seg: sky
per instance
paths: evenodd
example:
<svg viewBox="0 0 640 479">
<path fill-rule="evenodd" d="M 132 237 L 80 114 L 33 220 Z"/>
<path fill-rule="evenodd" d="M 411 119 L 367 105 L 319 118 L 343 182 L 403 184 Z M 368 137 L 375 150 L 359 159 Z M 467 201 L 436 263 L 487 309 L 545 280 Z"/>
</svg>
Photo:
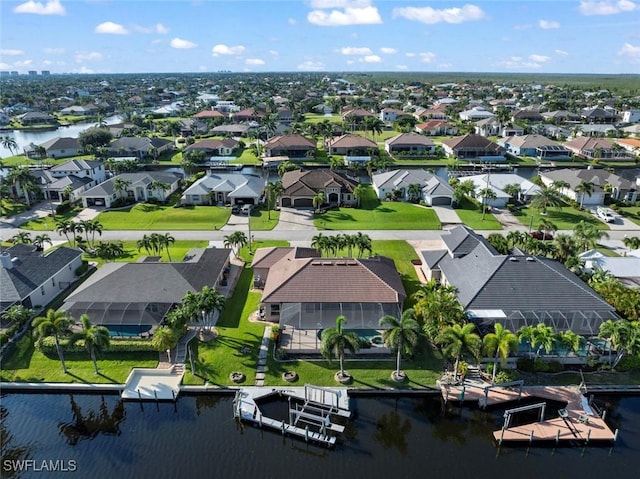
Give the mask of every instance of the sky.
<svg viewBox="0 0 640 479">
<path fill-rule="evenodd" d="M 52 73 L 112 73 L 325 71 L 329 72 L 364 71 L 591 73 L 640 73 L 640 0 L 550 0 L 534 1 L 512 0 L 435 0 L 25 0 L 1 0 L 0 5 L 0 69 L 20 72 L 48 70 Z"/>
</svg>

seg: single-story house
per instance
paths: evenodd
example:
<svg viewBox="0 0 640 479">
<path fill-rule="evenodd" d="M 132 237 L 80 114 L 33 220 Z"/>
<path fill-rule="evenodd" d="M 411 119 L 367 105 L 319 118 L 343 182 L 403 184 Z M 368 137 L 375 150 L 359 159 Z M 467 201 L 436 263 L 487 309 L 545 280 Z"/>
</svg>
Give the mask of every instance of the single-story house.
<svg viewBox="0 0 640 479">
<path fill-rule="evenodd" d="M 56 119 L 52 116 L 47 113 L 42 112 L 38 111 L 30 111 L 32 112 L 27 112 L 17 117 L 23 125 L 48 124 L 54 124 L 58 123 Z"/>
<path fill-rule="evenodd" d="M 542 115 L 545 120 L 557 123 L 575 122 L 579 121 L 581 117 L 577 114 L 570 111 L 564 110 L 556 110 L 549 112 L 543 112 Z"/>
<path fill-rule="evenodd" d="M 192 118 L 203 120 L 222 120 L 226 118 L 226 115 L 218 111 L 211 109 L 208 110 L 204 110 L 192 115 Z"/>
<path fill-rule="evenodd" d="M 239 142 L 232 138 L 226 138 L 222 139 L 207 139 L 196 142 L 188 146 L 183 151 L 187 153 L 193 151 L 203 151 L 208 156 L 232 156 L 233 152 L 239 147 Z"/>
<path fill-rule="evenodd" d="M 78 318 L 83 314 L 88 314 L 93 324 L 106 326 L 115 334 L 125 334 L 146 332 L 160 324 L 171 309 L 180 303 L 187 292 L 199 292 L 205 285 L 214 288 L 224 281 L 226 268 L 230 265 L 232 250 L 224 248 L 194 248 L 188 252 L 184 261 L 165 262 L 151 261 L 144 261 L 133 263 L 110 262 L 105 264 L 66 299 L 61 309 Z"/>
<path fill-rule="evenodd" d="M 254 277 L 254 288 L 263 288 L 267 280 L 269 274 L 269 270 L 279 261 L 286 257 L 291 259 L 302 258 L 320 258 L 321 256 L 319 251 L 313 248 L 295 247 L 269 247 L 265 248 L 258 248 L 253 257 L 252 266 Z"/>
<path fill-rule="evenodd" d="M 522 326 L 543 323 L 554 328 L 556 332 L 568 330 L 586 336 L 596 336 L 603 321 L 619 319 L 614 308 L 592 290 L 588 285 L 558 262 L 545 257 L 517 255 L 501 255 L 481 236 L 464 226 L 458 226 L 442 235 L 443 247 L 437 250 L 421 251 L 422 268 L 427 278 L 433 278 L 445 285 L 453 285 L 457 290 L 457 297 L 469 317 L 476 325 L 482 334 L 492 331 L 494 323 L 499 323 L 511 331 L 518 331 Z"/>
<path fill-rule="evenodd" d="M 528 134 L 530 135 L 504 137 L 498 140 L 498 144 L 504 147 L 510 153 L 516 156 L 521 156 L 536 157 L 542 160 L 571 160 L 572 152 L 559 143 L 544 136 L 535 134 Z"/>
<path fill-rule="evenodd" d="M 504 191 L 508 185 L 517 184 L 520 188 L 520 192 L 516 200 L 528 202 L 541 190 L 541 187 L 530 181 L 516 174 L 510 173 L 493 173 L 489 174 L 485 174 L 466 176 L 461 179 L 465 181 L 471 180 L 474 184 L 476 193 L 484 188 L 489 187 L 496 193 L 497 199 L 488 201 L 488 205 L 499 208 L 503 208 L 512 197 Z"/>
<path fill-rule="evenodd" d="M 281 179 L 284 190 L 279 199 L 280 207 L 313 207 L 313 197 L 320 192 L 324 192 L 325 203 L 331 205 L 356 205 L 357 201 L 353 194 L 357 182 L 337 172 L 327 169 L 316 169 L 308 171 L 298 170 L 286 172 Z"/>
<path fill-rule="evenodd" d="M 554 181 L 563 181 L 569 184 L 569 187 L 559 189 L 560 193 L 585 205 L 602 205 L 607 192 L 605 188 L 610 189 L 609 193 L 612 199 L 623 200 L 635 203 L 638 199 L 638 187 L 631 181 L 603 169 L 560 169 L 540 173 L 540 177 L 542 181 L 546 186 L 550 186 Z M 594 185 L 592 195 L 585 195 L 582 199 L 582 194 L 575 191 L 575 189 L 582 181 L 589 182 Z"/>
<path fill-rule="evenodd" d="M 156 157 L 166 151 L 172 151 L 174 148 L 174 143 L 170 140 L 159 138 L 135 137 L 120 137 L 112 142 L 108 148 L 108 154 L 115 157 L 129 157 L 134 156 L 141 159 L 149 156 Z"/>
<path fill-rule="evenodd" d="M 46 152 L 46 156 L 49 158 L 61 158 L 75 156 L 79 155 L 82 149 L 77 138 L 61 137 L 55 137 L 39 145 L 44 148 Z"/>
<path fill-rule="evenodd" d="M 38 310 L 45 307 L 72 284 L 77 279 L 76 271 L 82 264 L 82 250 L 62 246 L 43 254 L 32 245 L 26 244 L 17 244 L 7 248 L 1 248 L 0 253 L 0 316 L 13 305 L 22 305 L 29 308 Z"/>
<path fill-rule="evenodd" d="M 264 286 L 262 300 L 266 320 L 278 322 L 282 328 L 311 331 L 315 334 L 325 328 L 334 327 L 337 316 L 344 315 L 347 321 L 346 329 L 379 329 L 379 319 L 386 315 L 400 317 L 406 295 L 400 276 L 391 259 L 377 256 L 366 259 L 340 258 L 294 257 L 292 250 L 270 267 Z"/>
<path fill-rule="evenodd" d="M 617 119 L 616 113 L 607 109 L 598 107 L 588 108 L 581 111 L 580 115 L 583 121 L 590 123 L 615 123 Z"/>
<path fill-rule="evenodd" d="M 193 183 L 184 193 L 181 199 L 182 204 L 211 205 L 230 203 L 236 205 L 248 204 L 257 205 L 264 194 L 266 183 L 266 179 L 256 175 L 243 174 L 237 173 L 210 173 Z"/>
<path fill-rule="evenodd" d="M 475 107 L 471 109 L 463 111 L 459 113 L 459 118 L 463 121 L 477 121 L 488 118 L 492 118 L 496 115 L 492 112 L 487 110 L 481 107 Z"/>
<path fill-rule="evenodd" d="M 414 129 L 419 133 L 428 135 L 432 136 L 451 135 L 455 135 L 459 132 L 456 126 L 444 120 L 430 120 L 423 123 L 417 124 Z"/>
<path fill-rule="evenodd" d="M 315 153 L 316 147 L 316 141 L 305 137 L 299 134 L 289 134 L 285 135 L 275 136 L 267 141 L 264 146 L 264 156 L 268 157 L 287 156 L 291 158 L 304 158 L 309 154 Z"/>
<path fill-rule="evenodd" d="M 228 135 L 238 137 L 245 135 L 249 130 L 250 126 L 246 124 L 232 124 L 219 125 L 211 129 L 212 134 Z"/>
<path fill-rule="evenodd" d="M 401 133 L 385 141 L 385 150 L 391 155 L 400 156 L 404 156 L 421 155 L 419 156 L 432 155 L 435 153 L 435 145 L 432 140 L 425 136 L 417 133 Z"/>
<path fill-rule="evenodd" d="M 152 198 L 163 203 L 178 188 L 178 184 L 181 177 L 179 174 L 157 171 L 144 171 L 146 172 L 124 173 L 111 178 L 96 186 L 85 191 L 80 195 L 83 203 L 83 207 L 102 206 L 110 208 L 113 201 L 119 198 L 128 198 L 138 201 L 146 201 Z M 121 191 L 117 191 L 115 187 L 118 179 L 125 181 L 126 188 Z M 167 190 L 155 187 L 159 183 L 167 185 Z"/>
<path fill-rule="evenodd" d="M 504 160 L 504 148 L 484 137 L 476 134 L 467 134 L 442 141 L 442 145 L 447 156 L 461 159 L 485 161 L 500 161 Z"/>
<path fill-rule="evenodd" d="M 584 262 L 584 272 L 592 272 L 596 270 L 600 270 L 608 272 L 627 286 L 634 288 L 640 288 L 640 257 L 633 256 L 613 257 L 609 257 L 596 250 L 589 250 L 578 255 Z"/>
<path fill-rule="evenodd" d="M 403 170 L 395 170 L 382 173 L 377 173 L 372 176 L 372 185 L 379 199 L 382 200 L 386 199 L 388 195 L 393 195 L 395 190 L 400 193 L 399 199 L 408 200 L 410 196 L 408 190 L 410 184 L 418 184 L 420 188 L 419 199 L 423 199 L 428 206 L 439 205 L 451 205 L 453 198 L 453 188 L 444 180 L 429 172 L 419 169 L 407 169 Z"/>
<path fill-rule="evenodd" d="M 623 148 L 615 148 L 615 144 L 612 140 L 605 138 L 597 138 L 586 136 L 580 136 L 569 140 L 564 143 L 565 148 L 571 151 L 575 154 L 589 160 L 599 159 L 634 160 L 634 155 Z"/>
<path fill-rule="evenodd" d="M 369 139 L 367 139 L 355 134 L 345 134 L 338 137 L 332 138 L 329 139 L 326 148 L 329 154 L 333 154 L 351 156 L 365 156 L 378 153 L 378 147 L 377 143 Z"/>
</svg>

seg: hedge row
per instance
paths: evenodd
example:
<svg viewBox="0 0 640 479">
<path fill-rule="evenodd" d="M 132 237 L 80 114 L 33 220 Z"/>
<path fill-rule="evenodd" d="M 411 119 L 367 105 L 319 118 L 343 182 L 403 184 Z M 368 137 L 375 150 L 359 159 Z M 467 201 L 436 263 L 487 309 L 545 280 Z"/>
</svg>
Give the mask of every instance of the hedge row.
<svg viewBox="0 0 640 479">
<path fill-rule="evenodd" d="M 128 339 L 111 339 L 109 348 L 104 352 L 111 353 L 134 352 L 143 352 L 156 351 L 152 344 L 150 339 L 140 339 L 136 340 Z M 37 345 L 38 349 L 44 354 L 48 356 L 57 354 L 55 345 L 55 341 L 53 337 L 45 337 Z M 70 344 L 68 340 L 60 340 L 60 342 L 63 352 L 69 353 L 86 352 L 83 339 L 74 344 Z"/>
</svg>

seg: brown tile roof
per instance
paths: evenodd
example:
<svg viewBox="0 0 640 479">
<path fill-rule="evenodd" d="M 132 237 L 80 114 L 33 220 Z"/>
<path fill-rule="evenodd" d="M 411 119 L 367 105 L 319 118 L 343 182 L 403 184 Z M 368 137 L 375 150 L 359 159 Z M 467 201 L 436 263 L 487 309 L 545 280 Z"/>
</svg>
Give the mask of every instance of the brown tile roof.
<svg viewBox="0 0 640 479">
<path fill-rule="evenodd" d="M 218 111 L 214 110 L 204 110 L 200 112 L 193 115 L 193 118 L 225 118 L 225 115 Z"/>
<path fill-rule="evenodd" d="M 452 126 L 450 123 L 444 120 L 431 120 L 423 123 L 417 124 L 416 127 L 417 128 L 424 130 L 429 130 L 443 126 Z"/>
<path fill-rule="evenodd" d="M 269 140 L 265 145 L 265 149 L 276 148 L 316 148 L 316 143 L 315 141 L 298 134 L 292 134 L 290 135 L 283 135 L 274 137 Z"/>
<path fill-rule="evenodd" d="M 420 134 L 414 133 L 402 133 L 386 140 L 385 143 L 389 145 L 411 145 L 430 146 L 434 145 L 433 141 L 429 138 Z"/>
<path fill-rule="evenodd" d="M 332 138 L 330 141 L 332 148 L 377 148 L 377 144 L 373 141 L 354 134 L 345 134 L 336 138 Z"/>
<path fill-rule="evenodd" d="M 216 150 L 223 146 L 229 148 L 235 148 L 238 146 L 238 142 L 231 138 L 226 138 L 221 140 L 219 139 L 208 139 L 199 141 L 185 148 L 185 151 L 197 150 L 199 149 L 212 150 Z"/>
<path fill-rule="evenodd" d="M 320 253 L 315 248 L 291 247 L 270 247 L 266 248 L 260 248 L 256 250 L 252 263 L 252 268 L 271 268 L 276 263 L 285 257 L 294 258 L 305 258 L 320 257 Z"/>
<path fill-rule="evenodd" d="M 483 148 L 489 151 L 503 149 L 499 145 L 480 135 L 474 134 L 469 134 L 445 140 L 442 143 L 453 149 L 468 148 Z"/>
<path fill-rule="evenodd" d="M 611 140 L 604 138 L 595 138 L 587 136 L 581 136 L 569 140 L 565 142 L 564 146 L 571 149 L 575 151 L 589 150 L 593 150 L 597 148 L 601 148 L 606 150 L 611 149 L 612 145 L 613 144 Z"/>
<path fill-rule="evenodd" d="M 406 294 L 399 275 L 392 260 L 384 257 L 375 257 L 367 259 L 357 259 L 345 258 L 339 259 L 315 258 L 293 259 L 285 257 L 274 265 L 270 270 L 263 294 L 263 301 L 271 303 L 352 303 L 356 302 L 369 303 L 400 303 L 404 301 Z"/>
<path fill-rule="evenodd" d="M 340 186 L 342 191 L 352 192 L 357 185 L 355 182 L 343 176 L 336 172 L 326 169 L 317 169 L 308 171 L 298 170 L 290 171 L 285 173 L 282 178 L 282 183 L 285 190 L 283 194 L 288 195 L 295 193 L 299 195 L 315 194 L 320 190 L 332 185 L 336 185 Z"/>
</svg>

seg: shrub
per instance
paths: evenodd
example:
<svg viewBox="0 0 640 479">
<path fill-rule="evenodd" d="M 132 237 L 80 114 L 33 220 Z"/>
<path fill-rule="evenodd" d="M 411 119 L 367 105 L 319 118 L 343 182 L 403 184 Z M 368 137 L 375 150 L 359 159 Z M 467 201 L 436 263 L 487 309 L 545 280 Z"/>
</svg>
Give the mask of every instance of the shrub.
<svg viewBox="0 0 640 479">
<path fill-rule="evenodd" d="M 518 370 L 525 372 L 533 372 L 534 370 L 534 363 L 533 359 L 529 358 L 518 358 L 517 361 L 517 366 Z"/>
<path fill-rule="evenodd" d="M 56 207 L 56 214 L 60 214 L 61 215 L 71 210 L 72 205 L 71 205 L 70 201 L 66 200 L 62 202 L 57 206 Z"/>
<path fill-rule="evenodd" d="M 496 375 L 496 383 L 504 383 L 516 381 L 520 379 L 520 375 L 519 371 L 515 370 L 500 370 Z"/>
<path fill-rule="evenodd" d="M 84 275 L 87 271 L 89 266 L 87 261 L 83 261 L 81 266 L 78 267 L 75 271 L 75 275 L 79 277 L 80 276 Z"/>
<path fill-rule="evenodd" d="M 635 370 L 640 370 L 640 356 L 624 356 L 615 368 L 617 371 L 624 372 Z"/>
<path fill-rule="evenodd" d="M 156 351 L 152 344 L 150 339 L 119 339 L 111 338 L 110 345 L 104 353 L 141 352 Z M 36 343 L 36 347 L 47 356 L 57 356 L 54 337 L 44 337 L 41 341 Z M 82 339 L 74 344 L 70 344 L 68 340 L 62 340 L 60 343 L 63 351 L 66 353 L 74 353 L 87 352 Z"/>
</svg>

